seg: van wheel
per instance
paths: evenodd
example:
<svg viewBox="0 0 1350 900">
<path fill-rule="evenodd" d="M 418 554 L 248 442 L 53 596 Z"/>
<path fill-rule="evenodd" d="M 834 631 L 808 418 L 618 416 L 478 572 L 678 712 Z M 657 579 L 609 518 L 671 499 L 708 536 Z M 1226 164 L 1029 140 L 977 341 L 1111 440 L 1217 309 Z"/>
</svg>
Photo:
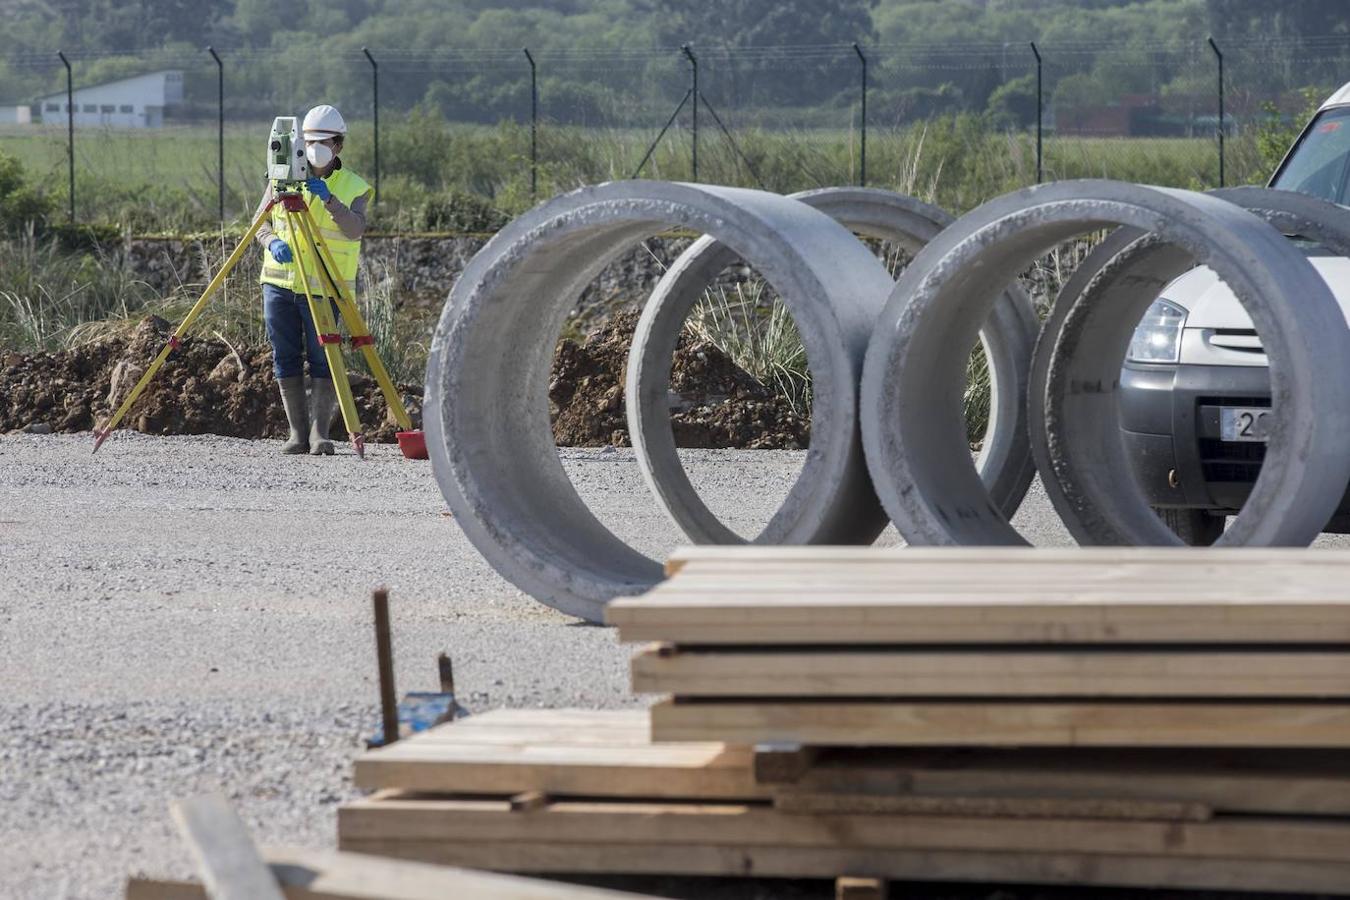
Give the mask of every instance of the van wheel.
<svg viewBox="0 0 1350 900">
<path fill-rule="evenodd" d="M 1210 546 L 1224 533 L 1226 516 L 1212 514 L 1205 510 L 1196 508 L 1162 508 L 1155 507 L 1154 511 L 1175 534 L 1188 546 Z"/>
</svg>

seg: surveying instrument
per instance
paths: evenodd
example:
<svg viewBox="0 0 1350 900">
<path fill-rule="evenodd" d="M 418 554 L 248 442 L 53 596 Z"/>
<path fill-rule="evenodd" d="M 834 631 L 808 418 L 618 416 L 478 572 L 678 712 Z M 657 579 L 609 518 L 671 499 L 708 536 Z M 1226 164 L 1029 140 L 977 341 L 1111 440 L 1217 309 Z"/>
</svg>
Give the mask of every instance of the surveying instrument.
<svg viewBox="0 0 1350 900">
<path fill-rule="evenodd" d="M 348 329 L 352 350 L 360 350 L 401 430 L 396 436 L 401 450 L 407 458 L 427 458 L 424 433 L 412 430 L 411 421 L 374 345 L 374 340 L 346 286 L 337 276 L 338 268 L 309 209 L 302 189 L 312 174 L 295 117 L 279 117 L 274 120 L 267 150 L 267 178 L 271 185 L 271 200 L 258 214 L 239 243 L 129 394 L 102 428 L 95 430 L 95 453 L 147 387 L 172 352 L 181 346 L 181 339 L 204 310 L 207 303 L 254 240 L 256 234 L 278 204 L 283 208 L 292 235 L 298 237 L 308 255 L 295 247 L 293 259 L 333 381 L 345 427 L 357 455 L 364 460 L 365 442 L 342 354 L 342 338 L 332 311 L 334 305 Z M 320 276 L 322 281 L 311 281 L 311 275 Z M 312 286 L 318 282 L 321 289 L 316 293 Z"/>
</svg>

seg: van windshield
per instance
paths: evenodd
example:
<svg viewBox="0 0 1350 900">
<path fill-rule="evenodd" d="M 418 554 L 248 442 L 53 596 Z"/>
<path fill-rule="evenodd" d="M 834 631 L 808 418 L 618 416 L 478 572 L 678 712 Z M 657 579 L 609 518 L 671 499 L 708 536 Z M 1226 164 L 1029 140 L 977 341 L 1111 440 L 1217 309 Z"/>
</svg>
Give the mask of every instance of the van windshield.
<svg viewBox="0 0 1350 900">
<path fill-rule="evenodd" d="M 1319 114 L 1304 135 L 1272 184 L 1274 188 L 1306 193 L 1337 203 L 1346 203 L 1347 183 L 1347 163 L 1350 159 L 1350 106 L 1327 110 Z"/>
</svg>

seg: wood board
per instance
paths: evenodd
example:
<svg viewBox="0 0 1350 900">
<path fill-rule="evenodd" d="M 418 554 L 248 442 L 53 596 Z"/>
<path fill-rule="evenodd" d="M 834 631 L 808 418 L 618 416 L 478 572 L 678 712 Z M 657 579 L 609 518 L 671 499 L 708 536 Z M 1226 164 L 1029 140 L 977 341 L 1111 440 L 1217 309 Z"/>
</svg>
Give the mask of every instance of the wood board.
<svg viewBox="0 0 1350 900">
<path fill-rule="evenodd" d="M 688 697 L 1019 697 L 1350 697 L 1350 647 L 1345 651 L 1317 651 L 1274 648 L 1228 650 L 1164 647 L 1076 647 L 1060 650 L 984 647 L 935 649 L 908 647 L 845 648 L 743 647 L 709 648 L 650 647 L 638 653 L 632 661 L 632 688 L 637 693 L 668 693 Z"/>
<path fill-rule="evenodd" d="M 384 841 L 585 843 L 614 848 L 626 844 L 712 844 L 738 848 L 758 846 L 788 847 L 979 850 L 993 852 L 1045 852 L 1326 861 L 1350 861 L 1350 822 L 1338 820 L 1217 816 L 1207 821 L 1039 818 L 1031 828 L 1023 819 L 1009 817 L 846 814 L 798 815 L 763 804 L 633 800 L 623 801 L 560 800 L 525 813 L 513 812 L 509 800 L 436 798 L 382 794 L 345 805 L 339 811 L 339 841 Z"/>
<path fill-rule="evenodd" d="M 471 864 L 499 870 L 539 873 L 601 873 L 830 878 L 844 871 L 900 880 L 1011 883 L 1084 886 L 1267 891 L 1342 894 L 1350 883 L 1350 863 L 1286 862 L 1257 859 L 1211 859 L 1053 853 L 1046 854 L 943 851 L 750 847 L 738 848 L 710 845 L 627 845 L 602 848 L 583 843 L 404 842 L 348 840 L 343 847 L 369 853 L 448 864 Z"/>
<path fill-rule="evenodd" d="M 958 563 L 963 566 L 994 565 L 1096 564 L 1153 566 L 1160 565 L 1233 564 L 1245 566 L 1289 565 L 1302 566 L 1311 562 L 1322 566 L 1350 565 L 1350 550 L 1322 547 L 1310 553 L 1307 548 L 1235 547 L 1076 547 L 1054 548 L 1020 547 L 901 547 L 718 545 L 693 545 L 676 548 L 666 560 L 666 574 L 671 577 L 694 563 L 706 568 L 763 569 L 787 565 L 819 566 L 823 564 L 874 565 L 905 565 L 929 562 Z"/>
<path fill-rule="evenodd" d="M 1081 747 L 1255 747 L 1350 748 L 1350 706 L 1327 703 L 1265 702 L 1170 702 L 894 701 L 874 700 L 827 701 L 785 700 L 661 701 L 652 708 L 652 734 L 655 741 L 721 741 L 746 744 L 781 743 L 834 746 L 1040 746 Z"/>
<path fill-rule="evenodd" d="M 845 597 L 819 592 L 760 594 L 735 589 L 681 594 L 659 587 L 643 597 L 614 600 L 607 609 L 607 622 L 618 627 L 619 639 L 626 642 L 668 642 L 687 645 L 806 644 L 1082 644 L 1086 643 L 1213 644 L 1350 644 L 1350 605 L 1328 595 L 1320 600 L 1301 595 L 1281 600 L 1269 596 L 1236 603 L 1230 595 L 1149 595 L 1134 601 L 1112 592 L 1080 592 L 1051 596 L 1042 591 L 985 595 L 876 593 L 872 595 Z"/>
<path fill-rule="evenodd" d="M 388 746 L 363 753 L 355 763 L 356 786 L 371 790 L 387 788 L 434 792 L 515 794 L 528 791 L 577 796 L 628 796 L 736 799 L 767 796 L 768 789 L 755 784 L 751 770 L 752 752 L 748 747 L 702 742 L 652 744 L 649 716 L 646 710 L 616 711 L 598 717 L 586 710 L 497 710 L 442 725 Z"/>
</svg>

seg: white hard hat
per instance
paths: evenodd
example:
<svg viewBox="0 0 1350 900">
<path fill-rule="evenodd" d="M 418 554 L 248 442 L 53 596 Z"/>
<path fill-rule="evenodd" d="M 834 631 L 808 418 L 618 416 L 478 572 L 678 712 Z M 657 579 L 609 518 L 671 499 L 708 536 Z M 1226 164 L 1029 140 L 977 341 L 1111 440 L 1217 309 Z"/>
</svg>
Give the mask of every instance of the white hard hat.
<svg viewBox="0 0 1350 900">
<path fill-rule="evenodd" d="M 320 140 L 339 135 L 345 135 L 347 128 L 343 118 L 336 108 L 330 105 L 324 104 L 311 108 L 304 118 L 302 128 L 304 140 Z"/>
</svg>

